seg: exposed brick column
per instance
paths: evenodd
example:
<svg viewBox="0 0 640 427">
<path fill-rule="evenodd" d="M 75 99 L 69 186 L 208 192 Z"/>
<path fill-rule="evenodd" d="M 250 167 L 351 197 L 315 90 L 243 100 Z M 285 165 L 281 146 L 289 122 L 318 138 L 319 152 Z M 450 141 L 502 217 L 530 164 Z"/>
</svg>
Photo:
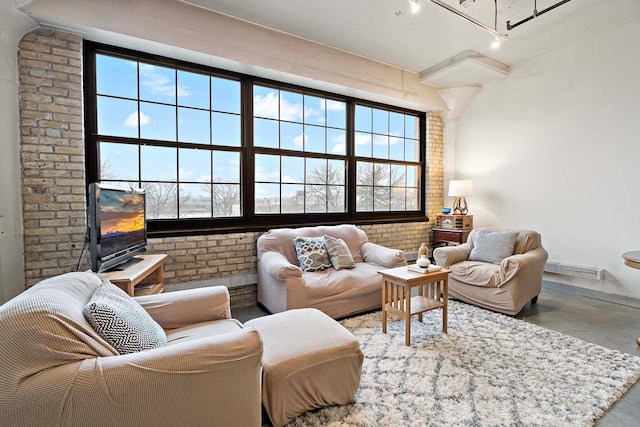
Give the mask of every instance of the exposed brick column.
<svg viewBox="0 0 640 427">
<path fill-rule="evenodd" d="M 427 214 L 430 219 L 429 226 L 429 247 L 432 248 L 432 234 L 430 231 L 435 225 L 436 215 L 440 214 L 443 206 L 444 194 L 443 178 L 444 174 L 444 154 L 443 131 L 444 125 L 440 114 L 435 112 L 429 112 L 427 115 L 427 178 L 426 190 L 427 194 Z"/>
<path fill-rule="evenodd" d="M 82 67 L 81 40 L 79 36 L 52 30 L 38 29 L 25 35 L 19 45 L 18 61 L 20 78 L 19 99 L 21 138 L 22 189 L 24 223 L 25 269 L 26 287 L 44 278 L 74 270 L 85 238 L 85 195 L 82 93 Z"/>
</svg>

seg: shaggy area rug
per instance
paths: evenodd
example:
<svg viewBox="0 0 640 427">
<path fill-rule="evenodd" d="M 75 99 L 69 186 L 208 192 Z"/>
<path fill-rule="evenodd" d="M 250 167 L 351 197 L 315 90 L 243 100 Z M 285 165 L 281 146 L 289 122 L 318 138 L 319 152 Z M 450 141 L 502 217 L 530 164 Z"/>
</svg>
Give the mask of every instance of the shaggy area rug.
<svg viewBox="0 0 640 427">
<path fill-rule="evenodd" d="M 441 332 L 441 310 L 426 313 L 421 324 L 414 315 L 411 325 L 411 347 L 404 346 L 404 323 L 395 316 L 390 316 L 387 335 L 381 333 L 381 313 L 377 312 L 343 320 L 342 324 L 359 339 L 364 356 L 361 382 L 354 404 L 340 407 L 329 407 L 305 413 L 293 420 L 291 426 L 590 426 L 640 378 L 640 358 L 593 344 L 519 320 L 456 301 L 449 301 L 448 335 Z"/>
</svg>

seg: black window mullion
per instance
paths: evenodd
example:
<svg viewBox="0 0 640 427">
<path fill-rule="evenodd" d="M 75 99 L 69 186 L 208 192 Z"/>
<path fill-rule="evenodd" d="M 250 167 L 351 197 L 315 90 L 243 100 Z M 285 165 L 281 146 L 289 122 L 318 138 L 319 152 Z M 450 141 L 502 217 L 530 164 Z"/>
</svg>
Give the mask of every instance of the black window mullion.
<svg viewBox="0 0 640 427">
<path fill-rule="evenodd" d="M 213 150 L 238 152 L 240 156 L 240 195 L 242 212 L 240 217 L 181 218 L 180 191 L 180 176 L 175 179 L 178 220 L 150 220 L 150 231 L 169 235 L 175 230 L 175 235 L 214 232 L 222 227 L 250 229 L 254 226 L 267 226 L 271 224 L 288 224 L 323 223 L 372 220 L 377 221 L 388 221 L 424 215 L 426 208 L 427 193 L 426 132 L 426 115 L 411 110 L 264 79 L 173 59 L 85 41 L 85 86 L 85 127 L 87 183 L 97 181 L 100 177 L 100 141 L 138 145 L 138 184 L 142 185 L 142 149 L 144 145 L 163 147 L 170 146 L 177 150 L 175 169 L 178 173 L 180 164 L 180 148 L 201 149 L 209 152 L 211 160 L 211 212 L 215 211 L 215 200 L 213 196 L 214 177 Z M 339 159 L 346 168 L 344 186 L 345 212 L 330 213 L 330 186 L 328 165 L 325 172 L 325 214 L 308 213 L 306 172 L 307 164 L 305 159 L 303 214 L 282 214 L 273 216 L 255 215 L 255 162 L 256 152 L 281 156 L 290 155 L 305 158 L 322 158 L 326 161 Z M 306 139 L 302 151 L 281 149 L 283 135 L 279 132 L 278 149 L 254 146 L 253 90 L 254 84 L 270 88 L 277 92 L 278 100 L 278 123 L 282 124 L 281 91 L 288 90 L 302 94 L 302 132 L 308 124 L 304 115 L 307 95 L 324 99 L 324 153 L 306 151 Z M 136 62 L 138 119 L 137 124 L 137 138 L 119 137 L 98 134 L 97 87 L 97 54 L 112 56 Z M 420 169 L 417 186 L 418 210 L 407 212 L 407 190 L 405 181 L 404 212 L 398 203 L 395 211 L 357 212 L 357 165 L 359 161 L 387 164 L 417 165 Z M 175 76 L 175 142 L 143 139 L 141 131 L 141 73 L 140 66 L 141 62 L 172 68 Z M 180 142 L 178 87 L 178 70 L 198 71 L 209 75 L 209 126 L 210 138 L 208 146 Z M 213 139 L 213 130 L 212 77 L 227 78 L 240 82 L 241 147 L 225 146 L 215 146 Z M 373 157 L 373 123 L 374 109 L 387 111 L 388 130 L 391 130 L 391 111 L 405 114 L 403 142 L 407 134 L 406 127 L 412 116 L 418 118 L 419 134 L 416 138 L 419 144 L 419 161 L 407 161 L 406 150 L 400 160 L 391 160 L 391 149 L 390 132 L 387 132 L 387 159 L 377 159 Z M 345 155 L 329 153 L 328 99 L 343 102 L 346 110 L 345 140 L 346 144 Z M 371 153 L 364 157 L 356 157 L 355 144 L 355 116 L 356 104 L 369 108 L 370 119 L 372 128 L 367 132 L 371 137 Z M 283 183 L 280 177 L 279 195 L 281 212 L 284 194 Z M 391 206 L 394 187 L 389 183 L 389 206 Z M 374 195 L 375 185 L 368 189 Z M 120 177 L 114 177 L 113 181 L 118 181 Z"/>
<path fill-rule="evenodd" d="M 242 215 L 244 224 L 251 224 L 255 223 L 255 147 L 253 144 L 254 128 L 253 113 L 253 84 L 248 78 L 241 80 L 241 120 L 242 126 L 241 133 L 242 147 L 240 169 L 241 167 L 241 199 Z"/>
</svg>

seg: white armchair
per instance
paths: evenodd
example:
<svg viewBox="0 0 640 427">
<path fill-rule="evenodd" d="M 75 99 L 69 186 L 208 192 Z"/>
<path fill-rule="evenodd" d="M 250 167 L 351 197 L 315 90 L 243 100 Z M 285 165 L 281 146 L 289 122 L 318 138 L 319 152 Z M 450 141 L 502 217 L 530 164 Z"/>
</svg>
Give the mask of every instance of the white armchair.
<svg viewBox="0 0 640 427">
<path fill-rule="evenodd" d="M 451 270 L 449 281 L 449 295 L 464 301 L 489 309 L 511 315 L 519 313 L 527 302 L 536 303 L 541 289 L 544 265 L 548 257 L 548 252 L 542 247 L 540 234 L 530 230 L 505 230 L 485 228 L 479 228 L 471 232 L 466 243 L 456 246 L 439 247 L 434 249 L 433 255 L 437 264 Z M 501 231 L 515 233 L 515 241 L 511 243 L 510 253 L 504 253 L 505 258 L 489 252 L 487 256 L 492 262 L 476 259 L 469 259 L 476 244 L 476 233 L 481 232 L 499 232 Z"/>
</svg>

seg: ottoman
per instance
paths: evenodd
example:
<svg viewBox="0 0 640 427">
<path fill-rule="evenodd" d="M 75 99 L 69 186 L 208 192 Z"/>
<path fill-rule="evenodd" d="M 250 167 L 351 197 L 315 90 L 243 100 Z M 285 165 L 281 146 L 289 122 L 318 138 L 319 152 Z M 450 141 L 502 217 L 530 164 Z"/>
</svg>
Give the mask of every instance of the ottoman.
<svg viewBox="0 0 640 427">
<path fill-rule="evenodd" d="M 307 410 L 332 405 L 343 405 L 353 403 L 356 391 L 359 387 L 363 357 L 359 343 L 353 335 L 340 324 L 319 310 L 311 308 L 286 311 L 251 320 L 244 325 L 256 327 L 263 341 L 263 367 L 262 402 L 273 426 L 282 426 Z"/>
</svg>

